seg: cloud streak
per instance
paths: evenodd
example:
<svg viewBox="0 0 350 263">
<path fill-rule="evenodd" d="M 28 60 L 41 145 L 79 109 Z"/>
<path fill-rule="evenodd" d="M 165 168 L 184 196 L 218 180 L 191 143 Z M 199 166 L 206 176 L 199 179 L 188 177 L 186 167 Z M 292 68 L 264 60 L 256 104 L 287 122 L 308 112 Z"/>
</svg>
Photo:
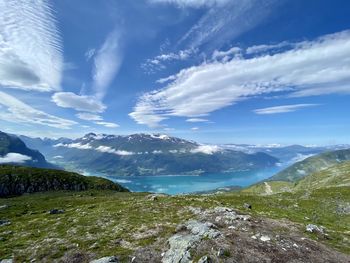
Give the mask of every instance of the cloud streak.
<svg viewBox="0 0 350 263">
<path fill-rule="evenodd" d="M 292 105 L 285 105 L 270 107 L 265 108 L 257 109 L 254 110 L 255 113 L 261 115 L 273 114 L 284 113 L 293 112 L 304 108 L 318 106 L 318 104 L 296 104 Z"/>
<path fill-rule="evenodd" d="M 106 108 L 106 107 L 103 103 L 99 101 L 94 97 L 92 96 L 78 95 L 74 93 L 70 92 L 56 92 L 52 97 L 52 101 L 56 103 L 59 106 L 65 108 L 71 108 L 80 111 L 90 112 L 95 113 L 99 113 L 103 112 Z"/>
<path fill-rule="evenodd" d="M 51 91 L 60 89 L 61 76 L 63 68 L 62 46 L 60 37 L 52 9 L 48 1 L 38 0 L 29 1 L 21 0 L 0 0 L 0 8 L 1 12 L 0 19 L 0 85 L 12 88 L 17 88 L 26 90 Z"/>
<path fill-rule="evenodd" d="M 77 124 L 77 122 L 65 119 L 51 115 L 36 109 L 28 105 L 14 97 L 5 93 L 0 91 L 0 103 L 3 107 L 0 110 L 0 119 L 6 121 L 16 123 L 21 123 L 38 124 L 51 127 L 62 129 L 70 129 L 73 125 Z"/>
<path fill-rule="evenodd" d="M 118 72 L 122 62 L 122 56 L 120 42 L 120 32 L 114 30 L 108 35 L 100 49 L 97 50 L 94 56 L 94 60 L 93 81 L 94 81 L 93 86 L 94 93 L 97 99 L 102 100 L 106 94 L 108 88 Z"/>
<path fill-rule="evenodd" d="M 149 92 L 141 96 L 134 108 L 133 112 L 129 114 L 138 124 L 146 124 L 151 127 L 158 127 L 161 121 L 174 116 L 194 118 L 206 116 L 212 112 L 247 99 L 254 97 L 272 95 L 280 92 L 288 96 L 311 96 L 336 93 L 349 94 L 350 72 L 350 30 L 324 36 L 313 41 L 306 41 L 298 43 L 293 48 L 272 54 L 264 54 L 254 57 L 240 57 L 222 62 L 217 61 L 196 66 L 185 69 L 173 76 L 174 80 L 162 89 Z"/>
</svg>

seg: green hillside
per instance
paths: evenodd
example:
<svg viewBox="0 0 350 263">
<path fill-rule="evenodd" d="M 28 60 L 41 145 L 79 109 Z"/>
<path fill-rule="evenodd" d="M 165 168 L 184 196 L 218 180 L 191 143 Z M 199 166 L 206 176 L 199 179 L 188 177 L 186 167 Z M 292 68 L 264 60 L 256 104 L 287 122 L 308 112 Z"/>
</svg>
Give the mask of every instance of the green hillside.
<svg viewBox="0 0 350 263">
<path fill-rule="evenodd" d="M 300 162 L 294 164 L 270 178 L 271 181 L 288 181 L 292 182 L 304 177 L 315 172 L 323 170 L 329 167 L 340 163 L 344 161 L 350 160 L 350 148 L 345 150 L 340 150 L 327 152 L 314 156 L 307 158 Z"/>
<path fill-rule="evenodd" d="M 338 187 L 350 187 L 350 160 L 342 163 L 334 165 L 321 171 L 315 172 L 305 177 L 294 182 L 282 181 L 268 181 L 257 184 L 245 189 L 241 192 L 268 195 L 285 192 L 309 191 L 313 189 L 324 189 Z"/>
<path fill-rule="evenodd" d="M 100 177 L 84 176 L 76 173 L 59 170 L 37 168 L 6 165 L 0 165 L 0 197 L 19 195 L 26 193 L 63 190 L 78 191 L 93 189 L 102 190 L 129 191 L 125 188 L 109 180 Z"/>
</svg>

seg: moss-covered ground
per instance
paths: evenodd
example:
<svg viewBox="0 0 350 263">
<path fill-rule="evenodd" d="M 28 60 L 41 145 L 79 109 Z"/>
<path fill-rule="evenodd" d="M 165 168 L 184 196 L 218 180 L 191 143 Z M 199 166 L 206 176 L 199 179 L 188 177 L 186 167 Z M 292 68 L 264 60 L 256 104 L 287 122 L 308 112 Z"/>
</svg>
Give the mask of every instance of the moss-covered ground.
<svg viewBox="0 0 350 263">
<path fill-rule="evenodd" d="M 300 224 L 300 228 L 304 229 L 307 224 L 311 223 L 324 226 L 327 230 L 329 237 L 325 239 L 313 234 L 308 234 L 311 238 L 316 239 L 337 250 L 350 254 L 350 215 L 342 212 L 339 208 L 350 204 L 350 187 L 336 187 L 338 188 L 317 189 L 307 192 L 283 193 L 263 196 L 248 192 L 236 192 L 212 195 L 163 196 L 151 201 L 148 193 L 121 193 L 109 191 L 62 192 L 38 193 L 11 198 L 0 199 L 0 220 L 9 220 L 12 224 L 0 226 L 0 258 L 9 258 L 13 257 L 20 262 L 33 259 L 50 261 L 61 257 L 67 252 L 75 250 L 92 253 L 98 257 L 117 255 L 125 258 L 135 249 L 152 244 L 159 237 L 167 238 L 172 234 L 179 223 L 193 217 L 187 206 L 206 208 L 218 206 L 225 206 L 232 207 L 258 217 L 265 217 L 277 219 L 285 219 Z M 48 214 L 49 209 L 64 209 L 63 214 Z M 252 204 L 252 209 L 243 208 L 244 203 Z"/>
</svg>

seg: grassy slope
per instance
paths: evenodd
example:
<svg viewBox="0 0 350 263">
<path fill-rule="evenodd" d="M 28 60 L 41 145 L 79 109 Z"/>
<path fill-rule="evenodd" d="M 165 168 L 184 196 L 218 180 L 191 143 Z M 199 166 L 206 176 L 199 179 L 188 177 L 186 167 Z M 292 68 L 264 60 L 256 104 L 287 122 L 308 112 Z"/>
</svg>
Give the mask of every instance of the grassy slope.
<svg viewBox="0 0 350 263">
<path fill-rule="evenodd" d="M 109 180 L 98 177 L 88 177 L 76 173 L 59 170 L 35 168 L 29 167 L 6 165 L 0 165 L 0 196 L 13 195 L 21 194 L 21 192 L 35 192 L 51 190 L 77 190 L 100 189 L 106 189 L 118 191 L 127 191 L 125 188 Z M 17 190 L 21 188 L 24 190 Z"/>
<path fill-rule="evenodd" d="M 335 151 L 327 152 L 314 156 L 305 159 L 305 160 L 296 163 L 287 168 L 270 178 L 270 180 L 275 181 L 286 181 L 293 182 L 302 178 L 308 175 L 322 170 L 345 161 L 350 160 L 350 148 L 345 150 L 339 150 Z"/>
<path fill-rule="evenodd" d="M 125 256 L 131 253 L 132 248 L 149 244 L 155 241 L 155 237 L 134 238 L 136 234 L 151 229 L 161 228 L 158 236 L 169 237 L 178 223 L 193 217 L 185 208 L 189 206 L 205 208 L 219 206 L 226 206 L 241 209 L 245 202 L 252 204 L 253 209 L 245 212 L 258 216 L 280 219 L 286 218 L 294 222 L 300 223 L 300 228 L 304 229 L 306 224 L 312 223 L 325 226 L 331 238 L 319 240 L 341 251 L 350 254 L 350 215 L 339 214 L 335 212 L 339 205 L 350 202 L 350 192 L 348 187 L 337 187 L 339 188 L 317 189 L 306 195 L 301 192 L 270 195 L 263 198 L 255 194 L 241 193 L 229 193 L 208 196 L 194 195 L 190 196 L 160 197 L 158 201 L 150 201 L 143 193 L 121 193 L 105 191 L 90 191 L 78 193 L 64 192 L 40 193 L 7 199 L 0 199 L 0 205 L 8 204 L 8 208 L 0 209 L 0 219 L 10 219 L 12 225 L 0 227 L 0 258 L 7 258 L 14 254 L 19 261 L 28 260 L 34 253 L 38 259 L 51 259 L 61 257 L 65 252 L 78 249 L 95 253 L 99 256 L 116 255 Z M 58 215 L 50 215 L 46 212 L 53 208 L 64 209 L 66 213 Z M 120 240 L 128 245 L 120 245 Z M 317 235 L 311 235 L 312 238 L 317 239 Z"/>
<path fill-rule="evenodd" d="M 259 183 L 248 188 L 241 191 L 247 193 L 261 194 L 265 195 L 269 193 L 267 193 L 266 184 L 271 187 L 272 193 L 290 192 L 303 191 L 308 191 L 311 189 L 315 189 L 337 187 L 350 187 L 350 161 L 349 161 L 334 165 L 328 168 L 318 172 L 313 173 L 305 177 L 294 182 L 280 181 L 270 181 Z"/>
</svg>

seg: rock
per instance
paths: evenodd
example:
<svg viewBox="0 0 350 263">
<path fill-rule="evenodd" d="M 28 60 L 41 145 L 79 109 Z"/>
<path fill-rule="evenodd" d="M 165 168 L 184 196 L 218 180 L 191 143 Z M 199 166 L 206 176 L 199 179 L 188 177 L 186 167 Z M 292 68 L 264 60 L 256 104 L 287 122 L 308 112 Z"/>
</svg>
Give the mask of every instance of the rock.
<svg viewBox="0 0 350 263">
<path fill-rule="evenodd" d="M 11 224 L 12 223 L 8 220 L 0 220 L 0 226 L 6 226 Z"/>
<path fill-rule="evenodd" d="M 0 260 L 0 263 L 13 263 L 13 259 L 2 259 L 4 260 Z"/>
<path fill-rule="evenodd" d="M 200 258 L 197 263 L 212 263 L 213 262 L 210 257 L 206 256 L 204 256 Z"/>
<path fill-rule="evenodd" d="M 312 224 L 308 224 L 306 227 L 306 231 L 312 233 L 326 234 L 325 233 L 325 228 L 321 226 L 319 226 Z"/>
<path fill-rule="evenodd" d="M 247 203 L 245 203 L 244 202 L 243 207 L 247 209 L 252 209 L 252 205 Z"/>
<path fill-rule="evenodd" d="M 116 256 L 112 256 L 110 257 L 105 257 L 91 261 L 89 262 L 92 263 L 119 263 L 119 261 L 117 257 Z"/>
<path fill-rule="evenodd" d="M 181 235 L 177 234 L 169 238 L 168 241 L 170 248 L 164 255 L 162 259 L 162 263 L 189 263 L 191 260 L 191 256 L 189 251 L 196 243 L 200 241 L 201 238 L 199 236 L 191 235 L 192 234 L 186 235 Z"/>
<path fill-rule="evenodd" d="M 64 212 L 64 210 L 58 209 L 51 209 L 49 212 L 49 214 L 63 214 Z"/>
<path fill-rule="evenodd" d="M 186 225 L 186 227 L 192 234 L 201 236 L 202 237 L 215 238 L 219 236 L 220 236 L 220 232 L 217 230 L 215 225 L 209 222 L 207 222 L 203 223 L 195 220 L 190 220 Z"/>
<path fill-rule="evenodd" d="M 9 205 L 5 205 L 7 204 L 3 205 L 0 206 L 0 210 L 4 209 L 9 208 Z"/>
<path fill-rule="evenodd" d="M 191 261 L 190 249 L 195 247 L 203 238 L 213 239 L 218 237 L 222 234 L 217 230 L 215 225 L 209 222 L 204 223 L 199 221 L 191 220 L 186 223 L 181 225 L 182 230 L 186 230 L 190 233 L 183 233 L 177 234 L 173 236 L 168 239 L 168 243 L 170 247 L 168 251 L 166 251 L 162 259 L 162 263 L 187 263 Z"/>
<path fill-rule="evenodd" d="M 264 235 L 263 234 L 260 238 L 261 241 L 266 242 L 271 240 L 272 239 L 268 236 Z"/>
<path fill-rule="evenodd" d="M 217 253 L 218 258 L 219 257 L 223 257 L 224 255 L 224 251 L 225 253 L 224 249 L 220 248 Z"/>
<path fill-rule="evenodd" d="M 158 199 L 159 198 L 155 195 L 152 195 L 148 197 L 148 200 L 153 201 L 157 201 Z"/>
</svg>

